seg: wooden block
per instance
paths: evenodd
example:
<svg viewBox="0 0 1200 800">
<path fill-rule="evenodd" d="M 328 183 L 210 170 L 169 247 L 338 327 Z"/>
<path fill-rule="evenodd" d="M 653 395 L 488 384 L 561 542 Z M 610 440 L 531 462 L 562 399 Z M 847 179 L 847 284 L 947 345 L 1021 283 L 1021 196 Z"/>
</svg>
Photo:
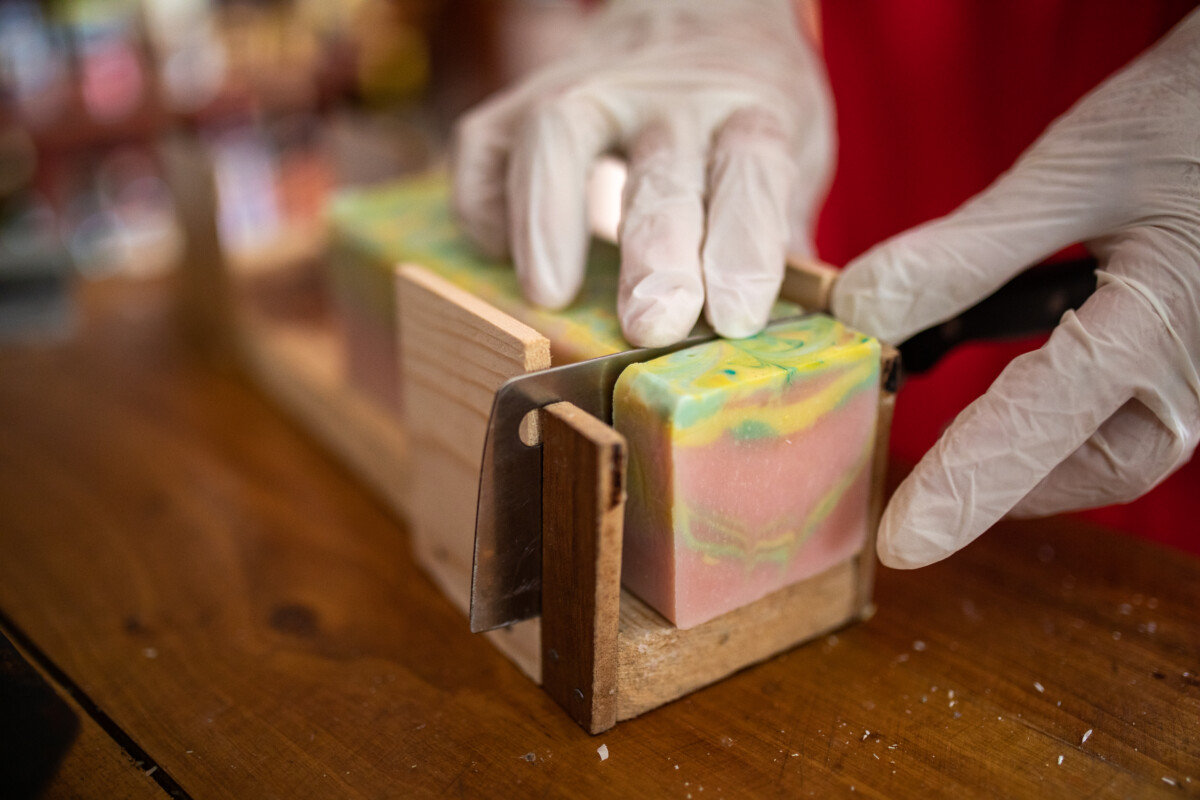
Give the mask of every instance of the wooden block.
<svg viewBox="0 0 1200 800">
<path fill-rule="evenodd" d="M 542 672 L 544 689 L 583 727 L 594 735 L 612 727 L 617 722 L 617 647 L 620 610 L 620 578 L 624 506 L 625 439 L 610 427 L 570 403 L 557 403 L 543 409 Z"/>
<path fill-rule="evenodd" d="M 780 297 L 798 304 L 808 311 L 828 311 L 830 307 L 830 296 L 835 283 L 841 271 L 817 260 L 791 256 L 788 260 Z"/>
<path fill-rule="evenodd" d="M 261 384 L 332 451 L 349 464 L 392 509 L 401 514 L 405 512 L 410 460 L 406 434 L 396 420 L 343 382 L 338 361 L 338 347 L 331 331 L 271 324 L 244 310 L 239 321 L 239 345 L 244 361 Z"/>
<path fill-rule="evenodd" d="M 419 266 L 400 266 L 397 281 L 399 351 L 405 421 L 416 438 L 444 447 L 478 469 L 494 392 L 510 377 L 550 367 L 549 340 L 539 332 Z"/>
<path fill-rule="evenodd" d="M 617 720 L 630 719 L 849 622 L 855 617 L 858 569 L 852 558 L 816 576 L 780 590 L 755 603 L 730 612 L 689 630 L 679 630 L 629 592 L 622 593 L 618 648 L 619 690 Z"/>
<path fill-rule="evenodd" d="M 872 613 L 872 599 L 876 562 L 875 549 L 879 525 L 886 502 L 885 489 L 888 463 L 890 432 L 895 406 L 895 395 L 894 376 L 899 367 L 900 354 L 897 348 L 881 342 L 880 396 L 877 417 L 871 479 L 870 504 L 868 514 L 868 536 L 858 557 L 858 598 L 856 603 L 858 616 L 867 617 Z"/>
<path fill-rule="evenodd" d="M 550 367 L 549 340 L 535 330 L 419 266 L 405 265 L 397 269 L 398 342 L 404 424 L 411 445 L 412 481 L 405 503 L 416 560 L 465 615 L 469 604 L 478 480 L 484 440 L 494 392 L 511 376 Z M 488 638 L 536 682 L 540 680 L 539 623 L 533 620 L 488 634 Z"/>
</svg>

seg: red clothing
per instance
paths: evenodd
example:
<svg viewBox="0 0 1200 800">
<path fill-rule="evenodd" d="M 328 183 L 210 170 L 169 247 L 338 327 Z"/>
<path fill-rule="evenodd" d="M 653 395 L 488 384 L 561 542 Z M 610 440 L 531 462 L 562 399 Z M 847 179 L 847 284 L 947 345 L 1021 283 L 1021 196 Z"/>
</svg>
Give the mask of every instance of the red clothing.
<svg viewBox="0 0 1200 800">
<path fill-rule="evenodd" d="M 1010 0 L 992 3 L 955 0 L 839 1 L 822 4 L 822 30 L 826 59 L 838 114 L 839 152 L 836 177 L 819 225 L 817 242 L 822 258 L 841 265 L 882 239 L 950 211 L 989 184 L 1059 115 L 1081 96 L 1157 40 L 1198 3 L 1194 0 Z M 947 423 L 988 386 L 1010 359 L 1041 341 L 961 347 L 927 374 L 910 379 L 899 396 L 892 440 L 892 456 L 912 464 L 931 446 Z M 1193 521 L 1200 513 L 1200 459 L 1194 460 L 1141 500 L 1089 513 L 1095 520 L 1197 553 L 1200 545 Z"/>
</svg>

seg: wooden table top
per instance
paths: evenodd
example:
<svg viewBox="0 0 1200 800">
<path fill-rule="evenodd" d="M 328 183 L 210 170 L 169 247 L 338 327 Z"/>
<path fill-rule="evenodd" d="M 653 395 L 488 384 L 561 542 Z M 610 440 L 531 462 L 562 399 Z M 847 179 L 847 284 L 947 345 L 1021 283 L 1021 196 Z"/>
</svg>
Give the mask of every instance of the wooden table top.
<svg viewBox="0 0 1200 800">
<path fill-rule="evenodd" d="M 592 738 L 479 636 L 413 564 L 404 527 L 233 369 L 215 367 L 182 344 L 163 285 L 118 283 L 85 290 L 79 335 L 62 344 L 0 348 L 0 627 L 80 717 L 79 729 L 46 796 L 248 798 L 439 796 L 571 797 L 1022 796 L 1064 797 L 1200 795 L 1200 560 L 1076 522 L 1005 523 L 951 560 L 917 572 L 879 570 L 874 617 Z"/>
</svg>

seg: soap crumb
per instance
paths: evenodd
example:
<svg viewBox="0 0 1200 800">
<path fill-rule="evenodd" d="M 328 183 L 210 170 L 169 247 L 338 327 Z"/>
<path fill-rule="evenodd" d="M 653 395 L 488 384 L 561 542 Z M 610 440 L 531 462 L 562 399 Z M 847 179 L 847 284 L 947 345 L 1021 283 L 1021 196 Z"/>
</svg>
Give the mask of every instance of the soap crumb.
<svg viewBox="0 0 1200 800">
<path fill-rule="evenodd" d="M 536 755 L 532 752 L 528 752 L 522 757 L 526 762 L 533 763 L 536 759 Z"/>
<path fill-rule="evenodd" d="M 609 751 L 606 744 L 601 744 L 597 750 L 597 751 L 602 762 L 608 759 L 609 755 Z"/>
<path fill-rule="evenodd" d="M 1171 778 L 1164 776 L 1161 780 L 1171 786 L 1176 786 L 1178 785 L 1177 781 Z"/>
<path fill-rule="evenodd" d="M 1089 728 L 1082 736 L 1081 744 L 1086 742 L 1093 732 L 1093 729 Z"/>
<path fill-rule="evenodd" d="M 1057 759 L 1058 766 L 1062 764 L 1064 759 L 1064 756 L 1060 754 Z"/>
<path fill-rule="evenodd" d="M 922 652 L 925 651 L 927 644 L 922 640 L 915 640 L 912 645 L 912 649 L 918 652 Z"/>
<path fill-rule="evenodd" d="M 1033 684 L 1034 688 L 1040 693 L 1044 693 L 1045 690 L 1043 685 L 1039 682 L 1035 681 Z"/>
</svg>

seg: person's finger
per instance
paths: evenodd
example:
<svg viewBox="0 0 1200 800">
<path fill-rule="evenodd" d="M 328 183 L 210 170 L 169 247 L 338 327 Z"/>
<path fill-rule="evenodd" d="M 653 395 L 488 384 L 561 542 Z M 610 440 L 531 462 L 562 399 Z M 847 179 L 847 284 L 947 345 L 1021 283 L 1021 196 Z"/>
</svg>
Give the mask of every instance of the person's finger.
<svg viewBox="0 0 1200 800">
<path fill-rule="evenodd" d="M 1139 346 L 1110 323 L 1124 315 L 1142 313 L 1141 300 L 1115 285 L 1106 285 L 1077 312 L 1068 312 L 1043 348 L 1015 359 L 980 398 L 962 412 L 896 491 L 881 520 L 877 550 L 882 561 L 888 566 L 914 568 L 940 560 L 972 541 L 1003 516 L 1099 429 L 1136 391 L 1123 378 L 1141 357 Z"/>
<path fill-rule="evenodd" d="M 1181 465 L 1186 443 L 1140 401 L 1130 400 L 1100 427 L 1098 431 L 1035 486 L 1009 513 L 1014 517 L 1038 517 L 1130 501 L 1146 493 Z"/>
<path fill-rule="evenodd" d="M 783 279 L 786 248 L 789 236 L 790 203 L 797 179 L 797 171 L 784 127 L 772 113 L 757 109 L 743 109 L 732 114 L 716 133 L 709 160 L 707 226 L 702 255 L 706 319 L 719 334 L 729 337 L 745 337 L 758 332 L 766 323 Z"/>
<path fill-rule="evenodd" d="M 661 346 L 685 338 L 698 319 L 706 295 L 699 261 L 704 222 L 705 155 L 697 136 L 663 123 L 640 131 L 630 146 L 628 172 L 623 201 L 624 210 L 620 228 L 621 268 L 618 296 L 618 313 L 626 339 L 637 346 Z"/>
<path fill-rule="evenodd" d="M 564 307 L 573 300 L 583 281 L 589 237 L 586 203 L 587 176 L 593 160 L 608 147 L 615 135 L 611 116 L 586 92 L 568 92 L 531 110 L 515 140 L 510 157 L 507 182 L 510 244 L 517 274 L 527 299 L 551 310 Z"/>
<path fill-rule="evenodd" d="M 989 295 L 1022 270 L 1074 242 L 1085 241 L 1111 229 L 1121 212 L 1120 189 L 1107 166 L 1117 145 L 1109 141 L 1076 142 L 1067 137 L 1049 135 L 1026 154 L 1007 174 L 953 213 L 882 243 L 848 265 L 834 288 L 831 302 L 834 314 L 851 325 L 891 343 L 900 343 L 915 333 L 952 317 Z"/>
<path fill-rule="evenodd" d="M 1013 510 L 1014 516 L 1038 516 L 1130 501 L 1144 494 L 1189 460 L 1196 446 L 1200 406 L 1200 381 L 1185 342 L 1192 338 L 1185 321 L 1157 298 L 1172 295 L 1182 284 L 1147 285 L 1147 281 L 1159 282 L 1165 272 L 1148 273 L 1144 265 L 1162 257 L 1194 269 L 1195 256 L 1179 249 L 1180 242 L 1169 233 L 1156 230 L 1141 230 L 1095 242 L 1093 248 L 1106 264 L 1098 274 L 1106 298 L 1118 294 L 1125 298 L 1120 316 L 1109 317 L 1109 328 L 1128 342 L 1126 348 L 1139 363 L 1123 365 L 1122 379 L 1132 387 L 1132 397 L 1076 451 L 1049 473 Z M 1196 307 L 1184 294 L 1174 294 L 1179 308 Z"/>
<path fill-rule="evenodd" d="M 507 170 L 514 125 L 526 99 L 516 94 L 510 94 L 495 99 L 465 115 L 455 125 L 451 150 L 452 202 L 454 214 L 462 229 L 484 253 L 494 258 L 502 258 L 508 254 Z"/>
</svg>

